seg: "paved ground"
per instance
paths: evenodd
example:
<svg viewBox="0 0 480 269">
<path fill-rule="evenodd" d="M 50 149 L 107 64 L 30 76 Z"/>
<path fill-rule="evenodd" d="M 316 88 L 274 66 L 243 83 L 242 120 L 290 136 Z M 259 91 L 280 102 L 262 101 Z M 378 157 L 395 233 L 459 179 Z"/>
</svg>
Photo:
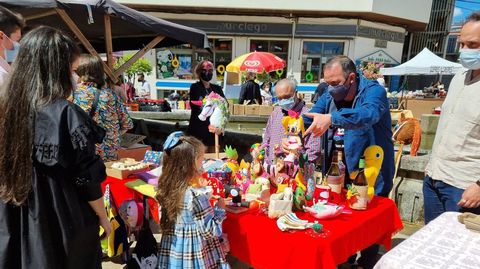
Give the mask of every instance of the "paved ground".
<svg viewBox="0 0 480 269">
<path fill-rule="evenodd" d="M 404 229 L 394 236 L 392 243 L 394 247 L 423 226 L 419 224 L 411 223 L 404 222 Z M 127 267 L 123 264 L 121 264 L 121 260 L 118 258 L 113 259 L 106 259 L 102 265 L 103 269 L 123 269 Z M 228 257 L 229 262 L 233 269 L 247 269 L 251 267 L 239 261 L 232 257 Z M 154 234 L 158 242 L 160 241 L 161 235 L 159 234 Z M 381 247 L 380 254 L 385 253 L 385 249 Z"/>
</svg>

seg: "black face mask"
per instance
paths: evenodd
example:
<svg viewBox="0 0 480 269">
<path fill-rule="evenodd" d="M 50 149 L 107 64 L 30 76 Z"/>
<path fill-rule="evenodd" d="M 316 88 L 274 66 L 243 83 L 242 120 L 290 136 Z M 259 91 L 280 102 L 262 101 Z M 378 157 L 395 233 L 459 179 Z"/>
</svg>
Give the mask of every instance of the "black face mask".
<svg viewBox="0 0 480 269">
<path fill-rule="evenodd" d="M 207 81 L 207 82 L 211 80 L 213 76 L 213 72 L 203 71 L 202 71 L 200 75 L 200 78 L 205 81 Z"/>
</svg>

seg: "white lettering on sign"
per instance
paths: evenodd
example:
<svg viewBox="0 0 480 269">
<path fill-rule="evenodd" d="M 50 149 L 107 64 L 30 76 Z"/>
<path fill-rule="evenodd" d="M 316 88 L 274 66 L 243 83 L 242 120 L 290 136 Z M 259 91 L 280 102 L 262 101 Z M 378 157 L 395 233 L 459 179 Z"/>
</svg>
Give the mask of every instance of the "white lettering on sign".
<svg viewBox="0 0 480 269">
<path fill-rule="evenodd" d="M 267 24 L 259 23 L 240 23 L 226 22 L 218 25 L 219 30 L 233 32 L 237 32 L 258 33 L 266 33 L 268 30 L 268 26 Z"/>
<path fill-rule="evenodd" d="M 257 60 L 246 60 L 245 62 L 244 60 L 244 65 L 248 67 L 256 67 L 260 65 L 260 62 Z"/>
</svg>

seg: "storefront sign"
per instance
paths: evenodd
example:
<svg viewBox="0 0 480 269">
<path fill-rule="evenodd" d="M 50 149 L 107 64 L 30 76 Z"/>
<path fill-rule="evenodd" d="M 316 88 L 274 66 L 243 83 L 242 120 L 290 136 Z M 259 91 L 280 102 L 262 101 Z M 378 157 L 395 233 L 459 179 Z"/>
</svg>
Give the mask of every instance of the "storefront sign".
<svg viewBox="0 0 480 269">
<path fill-rule="evenodd" d="M 371 62 L 389 64 L 396 64 L 394 65 L 400 64 L 396 60 L 384 51 L 383 50 L 379 50 L 375 52 L 360 58 L 359 61 L 362 62 Z"/>
<path fill-rule="evenodd" d="M 404 43 L 405 34 L 404 33 L 385 30 L 362 26 L 359 26 L 357 35 L 361 37 L 371 38 L 374 39 L 383 40 L 400 43 Z"/>
<path fill-rule="evenodd" d="M 292 25 L 290 24 L 263 23 L 257 22 L 232 22 L 210 21 L 202 21 L 180 20 L 172 20 L 173 22 L 181 24 L 187 26 L 196 28 L 204 31 L 210 34 L 220 33 L 220 34 L 243 35 L 247 34 L 252 35 L 269 35 L 290 36 L 292 31 Z"/>
</svg>

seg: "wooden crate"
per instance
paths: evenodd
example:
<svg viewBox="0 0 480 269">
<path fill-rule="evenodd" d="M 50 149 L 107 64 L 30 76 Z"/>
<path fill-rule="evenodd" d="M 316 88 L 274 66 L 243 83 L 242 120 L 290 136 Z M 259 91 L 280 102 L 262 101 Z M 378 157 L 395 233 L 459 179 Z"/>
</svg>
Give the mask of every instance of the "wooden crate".
<svg viewBox="0 0 480 269">
<path fill-rule="evenodd" d="M 233 114 L 236 115 L 245 115 L 245 106 L 243 105 L 238 104 L 234 104 Z"/>
<path fill-rule="evenodd" d="M 257 116 L 259 115 L 260 105 L 256 105 L 256 104 L 254 105 L 246 105 L 245 108 L 245 115 L 252 116 Z"/>
<path fill-rule="evenodd" d="M 267 116 L 271 115 L 272 111 L 273 113 L 274 108 L 273 106 L 265 105 L 260 105 L 259 110 L 259 115 L 262 116 Z"/>
</svg>

